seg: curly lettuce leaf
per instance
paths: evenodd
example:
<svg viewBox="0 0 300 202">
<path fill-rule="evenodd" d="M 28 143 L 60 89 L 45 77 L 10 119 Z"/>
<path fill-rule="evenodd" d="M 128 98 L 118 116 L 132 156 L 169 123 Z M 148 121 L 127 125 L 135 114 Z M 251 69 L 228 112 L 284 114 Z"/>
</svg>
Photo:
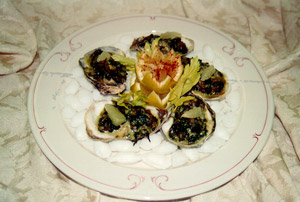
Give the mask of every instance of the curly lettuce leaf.
<svg viewBox="0 0 300 202">
<path fill-rule="evenodd" d="M 126 66 L 127 70 L 131 71 L 135 71 L 136 60 L 133 58 L 126 57 L 120 54 L 116 54 L 118 53 L 115 54 L 110 57 L 114 58 L 112 59 L 120 63 L 125 66 Z"/>
<path fill-rule="evenodd" d="M 152 56 L 155 51 L 157 51 L 156 48 L 157 50 L 158 43 L 160 39 L 161 38 L 157 38 L 153 40 L 151 44 L 147 42 L 144 47 L 144 51 L 147 55 Z"/>
<path fill-rule="evenodd" d="M 120 93 L 118 94 L 119 98 L 116 100 L 115 100 L 118 106 L 123 106 L 127 108 L 126 103 L 128 103 L 130 101 L 131 97 L 131 92 L 123 92 L 125 93 Z"/>
<path fill-rule="evenodd" d="M 123 106 L 127 108 L 127 105 L 130 104 L 133 106 L 137 106 L 146 107 L 146 102 L 147 98 L 146 97 L 142 91 L 140 91 L 134 92 L 130 91 L 128 92 L 120 93 L 118 94 L 119 98 L 116 101 L 118 106 Z"/>
<path fill-rule="evenodd" d="M 131 105 L 133 106 L 137 106 L 146 107 L 146 103 L 147 99 L 143 92 L 141 91 L 136 91 L 138 92 L 134 92 L 132 96 L 133 99 L 132 100 Z"/>
</svg>

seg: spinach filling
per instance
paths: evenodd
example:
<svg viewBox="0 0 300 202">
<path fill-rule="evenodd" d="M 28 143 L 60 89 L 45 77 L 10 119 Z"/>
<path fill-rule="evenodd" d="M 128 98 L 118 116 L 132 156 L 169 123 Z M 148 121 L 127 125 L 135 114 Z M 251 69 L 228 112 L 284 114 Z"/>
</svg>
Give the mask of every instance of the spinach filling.
<svg viewBox="0 0 300 202">
<path fill-rule="evenodd" d="M 223 93 L 224 87 L 226 83 L 226 81 L 223 74 L 220 72 L 216 70 L 216 72 L 208 79 L 204 81 L 199 80 L 199 82 L 190 90 L 199 91 L 208 95 L 216 95 L 216 96 L 224 94 Z"/>
<path fill-rule="evenodd" d="M 166 54 L 172 49 L 176 52 L 178 53 L 185 54 L 188 52 L 188 49 L 184 42 L 182 42 L 181 38 L 177 37 L 176 38 L 170 39 L 161 39 L 158 44 L 161 51 L 162 52 L 165 54 Z"/>
<path fill-rule="evenodd" d="M 190 90 L 193 91 L 199 91 L 204 94 L 212 96 L 217 96 L 222 95 L 225 87 L 226 81 L 225 77 L 221 72 L 216 69 L 214 73 L 207 79 L 203 81 L 200 79 L 198 83 Z M 209 63 L 204 62 L 200 59 L 199 58 L 200 67 L 200 71 L 202 71 L 210 66 Z M 191 58 L 190 58 L 183 56 L 182 55 L 181 60 L 183 65 L 185 66 L 188 64 L 190 64 Z"/>
<path fill-rule="evenodd" d="M 176 38 L 168 39 L 160 39 L 158 43 L 158 44 L 160 51 L 166 54 L 172 49 L 176 52 L 178 53 L 185 54 L 188 52 L 188 49 L 185 43 L 183 42 L 182 41 L 180 37 L 174 37 Z M 146 43 L 150 43 L 151 44 L 155 39 L 159 37 L 159 35 L 155 35 L 151 34 L 145 37 L 142 37 L 135 41 L 133 45 L 131 46 L 144 47 Z"/>
<path fill-rule="evenodd" d="M 187 111 L 188 111 L 194 107 L 198 107 L 205 108 L 205 104 L 201 101 L 197 101 L 191 100 L 193 101 L 186 102 L 182 105 L 177 108 L 175 112 L 175 115 L 173 124 L 170 129 L 169 133 L 169 137 L 173 140 L 177 142 L 183 142 L 188 145 L 193 144 L 201 139 L 207 135 L 207 120 L 199 117 L 197 118 L 186 118 L 182 117 L 183 113 Z"/>
<path fill-rule="evenodd" d="M 149 138 L 149 134 L 155 130 L 157 128 L 158 124 L 158 119 L 151 114 L 150 110 L 144 108 L 139 106 L 133 106 L 129 104 L 126 104 L 126 106 L 120 106 L 114 105 L 121 113 L 125 115 L 126 119 L 126 122 L 128 122 L 130 126 L 132 132 L 128 132 L 127 139 L 128 139 L 136 143 L 139 140 L 144 138 L 145 137 Z M 114 126 L 105 109 L 100 116 L 98 123 L 98 130 L 101 132 L 114 132 L 112 131 L 117 130 L 121 127 L 119 126 Z"/>
<path fill-rule="evenodd" d="M 89 75 L 87 76 L 94 79 L 92 80 L 100 81 L 107 80 L 111 80 L 115 81 L 116 84 L 124 83 L 126 80 L 127 74 L 126 70 L 126 66 L 125 66 L 120 63 L 116 61 L 111 57 L 109 58 L 105 58 L 105 59 L 101 61 L 97 61 L 98 56 L 103 52 L 101 49 L 97 49 L 93 54 L 91 54 L 90 58 L 91 64 L 90 62 L 91 69 L 87 72 L 85 73 Z"/>
<path fill-rule="evenodd" d="M 115 126 L 112 122 L 108 115 L 107 111 L 105 110 L 104 110 L 99 119 L 98 126 L 98 130 L 101 132 L 110 132 L 110 133 L 114 131 L 115 130 L 117 130 L 121 127 L 119 126 Z"/>
</svg>

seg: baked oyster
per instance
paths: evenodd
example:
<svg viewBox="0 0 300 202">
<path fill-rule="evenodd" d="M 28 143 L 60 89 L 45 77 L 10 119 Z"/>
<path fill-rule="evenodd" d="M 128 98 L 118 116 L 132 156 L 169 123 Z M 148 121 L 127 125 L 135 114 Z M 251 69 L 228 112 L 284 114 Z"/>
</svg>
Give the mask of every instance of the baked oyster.
<svg viewBox="0 0 300 202">
<path fill-rule="evenodd" d="M 215 113 L 210 107 L 203 99 L 199 97 L 194 97 L 196 98 L 184 102 L 174 110 L 172 112 L 169 119 L 162 125 L 162 132 L 170 142 L 182 147 L 193 147 L 202 145 L 213 133 L 215 129 L 216 123 L 215 117 Z"/>
<path fill-rule="evenodd" d="M 160 38 L 158 42 L 158 45 L 161 51 L 165 54 L 167 54 L 172 48 L 176 54 L 177 53 L 178 53 L 182 55 L 185 55 L 193 51 L 194 47 L 194 41 L 191 39 L 184 37 L 182 37 L 180 33 L 174 32 L 166 32 L 159 35 L 160 34 L 151 34 L 147 36 L 142 36 L 134 39 L 130 47 L 130 50 L 133 51 L 141 52 L 143 51 L 146 44 L 147 43 L 151 44 L 155 39 Z"/>
<path fill-rule="evenodd" d="M 200 77 L 199 82 L 195 85 L 193 87 L 189 92 L 187 95 L 196 95 L 206 100 L 218 100 L 224 98 L 228 90 L 228 86 L 229 86 L 226 75 L 215 68 L 214 66 L 199 59 L 200 67 Z M 182 56 L 182 60 L 181 60 L 184 66 L 190 63 L 191 60 L 192 59 L 184 56 Z"/>
<path fill-rule="evenodd" d="M 111 57 L 115 54 L 119 54 L 125 57 L 125 53 L 121 50 L 111 46 L 105 46 L 103 47 L 97 48 L 87 53 L 81 58 L 79 60 L 80 65 L 83 69 L 85 75 L 90 82 L 98 89 L 101 94 L 110 94 L 115 95 L 122 92 L 126 89 L 126 81 L 127 77 L 126 66 L 115 60 Z"/>
<path fill-rule="evenodd" d="M 161 126 L 161 120 L 163 119 L 163 115 L 160 110 L 150 106 L 143 107 L 141 106 L 133 106 L 128 103 L 122 106 L 117 105 L 116 101 L 98 101 L 90 106 L 86 113 L 85 118 L 86 129 L 89 136 L 94 139 L 98 139 L 102 141 L 107 142 L 111 141 L 115 139 L 124 139 L 129 140 L 135 143 L 139 140 L 145 138 L 145 137 L 149 138 L 150 135 L 158 131 Z"/>
</svg>

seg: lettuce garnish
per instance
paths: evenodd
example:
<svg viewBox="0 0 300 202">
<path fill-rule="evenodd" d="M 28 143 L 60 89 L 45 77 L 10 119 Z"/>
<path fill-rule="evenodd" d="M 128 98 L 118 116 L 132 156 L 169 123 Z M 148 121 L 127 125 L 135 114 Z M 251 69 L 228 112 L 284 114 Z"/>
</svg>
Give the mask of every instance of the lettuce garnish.
<svg viewBox="0 0 300 202">
<path fill-rule="evenodd" d="M 114 58 L 112 59 L 120 63 L 125 66 L 126 66 L 126 69 L 130 71 L 135 71 L 136 60 L 133 58 L 126 57 L 120 54 L 115 54 L 110 57 Z"/>
<path fill-rule="evenodd" d="M 127 108 L 127 104 L 131 104 L 133 106 L 137 106 L 146 107 L 146 102 L 147 98 L 146 97 L 142 91 L 138 91 L 136 92 L 128 91 L 130 92 L 119 93 L 118 95 L 119 97 L 116 101 L 118 106 L 123 106 Z"/>
<path fill-rule="evenodd" d="M 190 100 L 195 99 L 195 98 L 191 96 L 187 96 L 183 97 L 182 96 L 192 89 L 192 87 L 198 83 L 200 78 L 200 64 L 198 60 L 198 57 L 194 57 L 196 58 L 191 59 L 191 62 L 185 66 L 184 71 L 182 75 L 175 86 L 171 90 L 170 94 L 169 101 L 171 105 L 175 105 L 176 108 L 181 105 L 186 101 Z"/>
<path fill-rule="evenodd" d="M 156 52 L 157 50 L 158 43 L 160 39 L 159 37 L 155 39 L 154 39 L 151 44 L 147 42 L 144 47 L 144 51 L 147 55 L 152 56 L 155 50 Z"/>
</svg>

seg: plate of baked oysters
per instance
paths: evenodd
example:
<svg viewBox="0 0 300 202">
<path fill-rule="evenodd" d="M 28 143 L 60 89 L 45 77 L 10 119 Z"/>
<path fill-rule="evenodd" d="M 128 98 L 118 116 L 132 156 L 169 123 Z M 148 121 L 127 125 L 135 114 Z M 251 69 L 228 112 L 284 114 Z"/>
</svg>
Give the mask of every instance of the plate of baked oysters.
<svg viewBox="0 0 300 202">
<path fill-rule="evenodd" d="M 169 200 L 190 197 L 216 188 L 228 182 L 245 170 L 261 152 L 269 136 L 274 114 L 274 107 L 271 89 L 260 65 L 242 45 L 226 34 L 212 27 L 190 19 L 166 15 L 131 15 L 106 19 L 81 29 L 71 35 L 58 44 L 41 63 L 33 78 L 28 99 L 28 107 L 30 123 L 36 141 L 47 158 L 61 171 L 80 184 L 109 195 L 136 200 Z"/>
</svg>

